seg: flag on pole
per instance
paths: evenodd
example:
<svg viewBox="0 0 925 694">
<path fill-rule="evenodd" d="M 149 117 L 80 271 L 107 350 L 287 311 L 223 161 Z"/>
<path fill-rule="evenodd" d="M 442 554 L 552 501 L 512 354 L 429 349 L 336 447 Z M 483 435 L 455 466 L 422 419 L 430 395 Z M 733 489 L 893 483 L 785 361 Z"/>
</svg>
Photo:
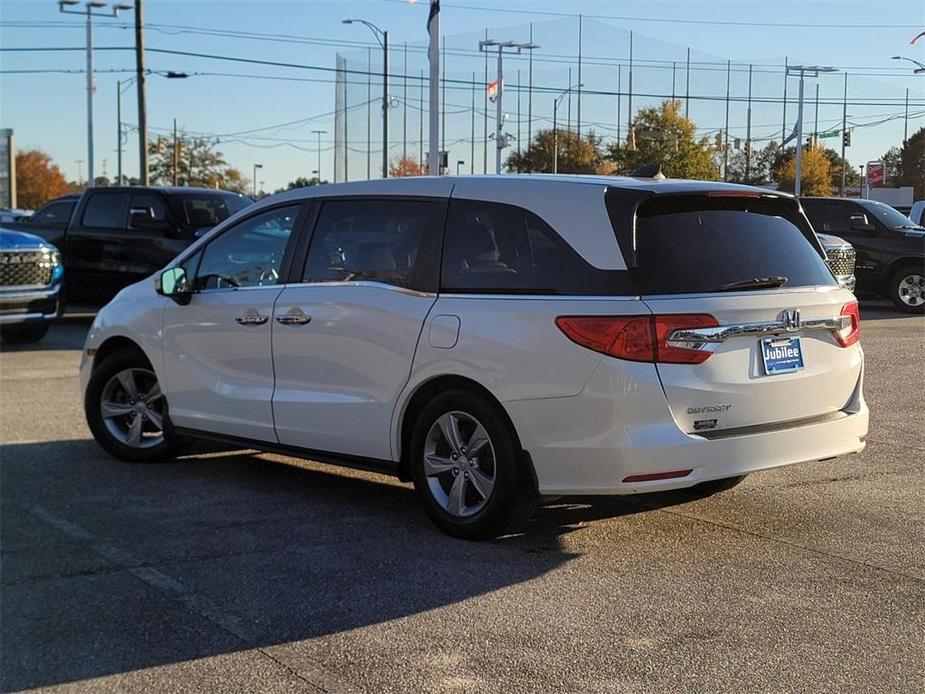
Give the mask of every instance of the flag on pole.
<svg viewBox="0 0 925 694">
<path fill-rule="evenodd" d="M 494 103 L 497 97 L 498 93 L 498 80 L 495 80 L 487 85 L 487 95 L 489 100 Z M 502 78 L 502 85 L 503 83 L 503 76 Z"/>
</svg>

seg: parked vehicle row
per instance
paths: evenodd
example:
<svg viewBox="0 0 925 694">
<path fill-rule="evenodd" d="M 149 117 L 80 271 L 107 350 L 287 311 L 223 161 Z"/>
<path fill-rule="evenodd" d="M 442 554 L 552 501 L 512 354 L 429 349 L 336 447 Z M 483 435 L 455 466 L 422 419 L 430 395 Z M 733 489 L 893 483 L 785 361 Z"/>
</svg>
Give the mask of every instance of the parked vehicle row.
<svg viewBox="0 0 925 694">
<path fill-rule="evenodd" d="M 752 471 L 857 452 L 864 448 L 869 417 L 862 393 L 863 358 L 857 302 L 831 275 L 820 243 L 794 197 L 744 186 L 604 177 L 503 176 L 400 179 L 308 188 L 273 196 L 228 220 L 184 251 L 157 277 L 130 286 L 98 313 L 87 338 L 81 369 L 86 417 L 95 438 L 108 452 L 131 462 L 170 457 L 187 438 L 203 438 L 387 472 L 412 481 L 429 516 L 445 531 L 465 537 L 490 537 L 524 519 L 540 495 L 625 494 L 687 488 L 701 495 L 731 486 Z"/>
<path fill-rule="evenodd" d="M 62 306 L 60 294 L 64 270 L 61 256 L 58 249 L 38 236 L 0 228 L 0 337 L 6 342 L 35 342 L 44 336 L 52 322 L 59 317 Z"/>
<path fill-rule="evenodd" d="M 176 187 L 99 187 L 87 189 L 84 193 L 54 200 L 41 207 L 30 219 L 4 224 L 6 228 L 24 231 L 41 237 L 58 248 L 62 254 L 67 280 L 66 292 L 68 301 L 98 306 L 106 303 L 122 288 L 151 275 L 163 267 L 204 232 L 250 204 L 251 200 L 243 195 L 212 189 Z"/>
<path fill-rule="evenodd" d="M 900 310 L 908 312 L 922 312 L 925 308 L 925 229 L 886 204 L 871 200 L 808 197 L 800 199 L 802 206 L 817 232 L 834 235 L 848 241 L 855 249 L 856 292 L 860 295 L 889 297 Z"/>
</svg>

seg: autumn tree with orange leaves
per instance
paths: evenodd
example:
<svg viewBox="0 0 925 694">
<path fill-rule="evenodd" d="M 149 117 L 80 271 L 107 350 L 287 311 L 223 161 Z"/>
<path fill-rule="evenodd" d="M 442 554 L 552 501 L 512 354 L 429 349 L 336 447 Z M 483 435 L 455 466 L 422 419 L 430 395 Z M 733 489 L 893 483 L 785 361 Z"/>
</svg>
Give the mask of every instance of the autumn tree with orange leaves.
<svg viewBox="0 0 925 694">
<path fill-rule="evenodd" d="M 69 191 L 68 183 L 57 165 L 53 163 L 49 155 L 38 149 L 32 149 L 16 153 L 16 169 L 17 205 L 22 208 L 29 209 L 36 209 L 49 200 L 65 194 Z"/>
<path fill-rule="evenodd" d="M 389 177 L 400 177 L 421 176 L 426 175 L 426 168 L 409 157 L 404 157 L 390 163 L 389 172 Z"/>
</svg>

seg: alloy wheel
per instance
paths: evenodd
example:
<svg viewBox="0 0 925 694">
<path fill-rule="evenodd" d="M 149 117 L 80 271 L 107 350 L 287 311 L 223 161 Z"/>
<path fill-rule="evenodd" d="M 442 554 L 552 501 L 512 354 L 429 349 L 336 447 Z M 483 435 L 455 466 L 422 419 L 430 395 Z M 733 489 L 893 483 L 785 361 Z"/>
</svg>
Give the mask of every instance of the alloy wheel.
<svg viewBox="0 0 925 694">
<path fill-rule="evenodd" d="M 443 510 L 456 517 L 463 518 L 474 516 L 484 508 L 491 496 L 496 482 L 496 463 L 494 447 L 485 427 L 473 416 L 461 411 L 451 411 L 440 416 L 432 425 L 426 438 L 423 453 L 424 471 L 430 494 Z"/>
<path fill-rule="evenodd" d="M 109 433 L 122 444 L 134 448 L 153 448 L 164 441 L 163 421 L 164 415 L 164 400 L 155 375 L 150 369 L 130 368 L 118 372 L 105 384 L 100 399 L 100 414 Z"/>
</svg>

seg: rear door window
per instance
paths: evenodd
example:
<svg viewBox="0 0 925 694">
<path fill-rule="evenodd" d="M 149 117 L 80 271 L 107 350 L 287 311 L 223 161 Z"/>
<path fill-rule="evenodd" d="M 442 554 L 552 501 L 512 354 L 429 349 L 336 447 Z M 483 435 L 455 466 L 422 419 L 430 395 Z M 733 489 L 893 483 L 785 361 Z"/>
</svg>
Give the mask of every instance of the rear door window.
<svg viewBox="0 0 925 694">
<path fill-rule="evenodd" d="M 83 227 L 112 228 L 124 228 L 126 224 L 126 217 L 129 194 L 124 192 L 100 192 L 91 195 L 82 216 Z"/>
<path fill-rule="evenodd" d="M 450 202 L 443 259 L 441 287 L 446 291 L 460 292 L 544 294 L 619 294 L 628 292 L 629 277 L 625 271 L 600 270 L 590 265 L 553 229 L 535 214 L 523 208 L 511 205 L 473 200 L 455 199 Z"/>
<path fill-rule="evenodd" d="M 427 291 L 435 290 L 441 230 L 444 221 L 445 205 L 443 200 L 377 199 L 345 199 L 328 201 L 323 204 L 313 235 L 304 273 L 304 282 L 359 281 L 374 281 L 401 287 Z"/>
<path fill-rule="evenodd" d="M 637 212 L 636 229 L 637 266 L 633 275 L 642 294 L 696 293 L 731 290 L 733 285 L 758 278 L 786 278 L 783 288 L 834 284 L 834 280 L 820 255 L 807 237 L 812 232 L 786 201 L 769 197 L 712 197 L 705 195 L 680 195 L 651 199 L 641 204 Z"/>
</svg>

